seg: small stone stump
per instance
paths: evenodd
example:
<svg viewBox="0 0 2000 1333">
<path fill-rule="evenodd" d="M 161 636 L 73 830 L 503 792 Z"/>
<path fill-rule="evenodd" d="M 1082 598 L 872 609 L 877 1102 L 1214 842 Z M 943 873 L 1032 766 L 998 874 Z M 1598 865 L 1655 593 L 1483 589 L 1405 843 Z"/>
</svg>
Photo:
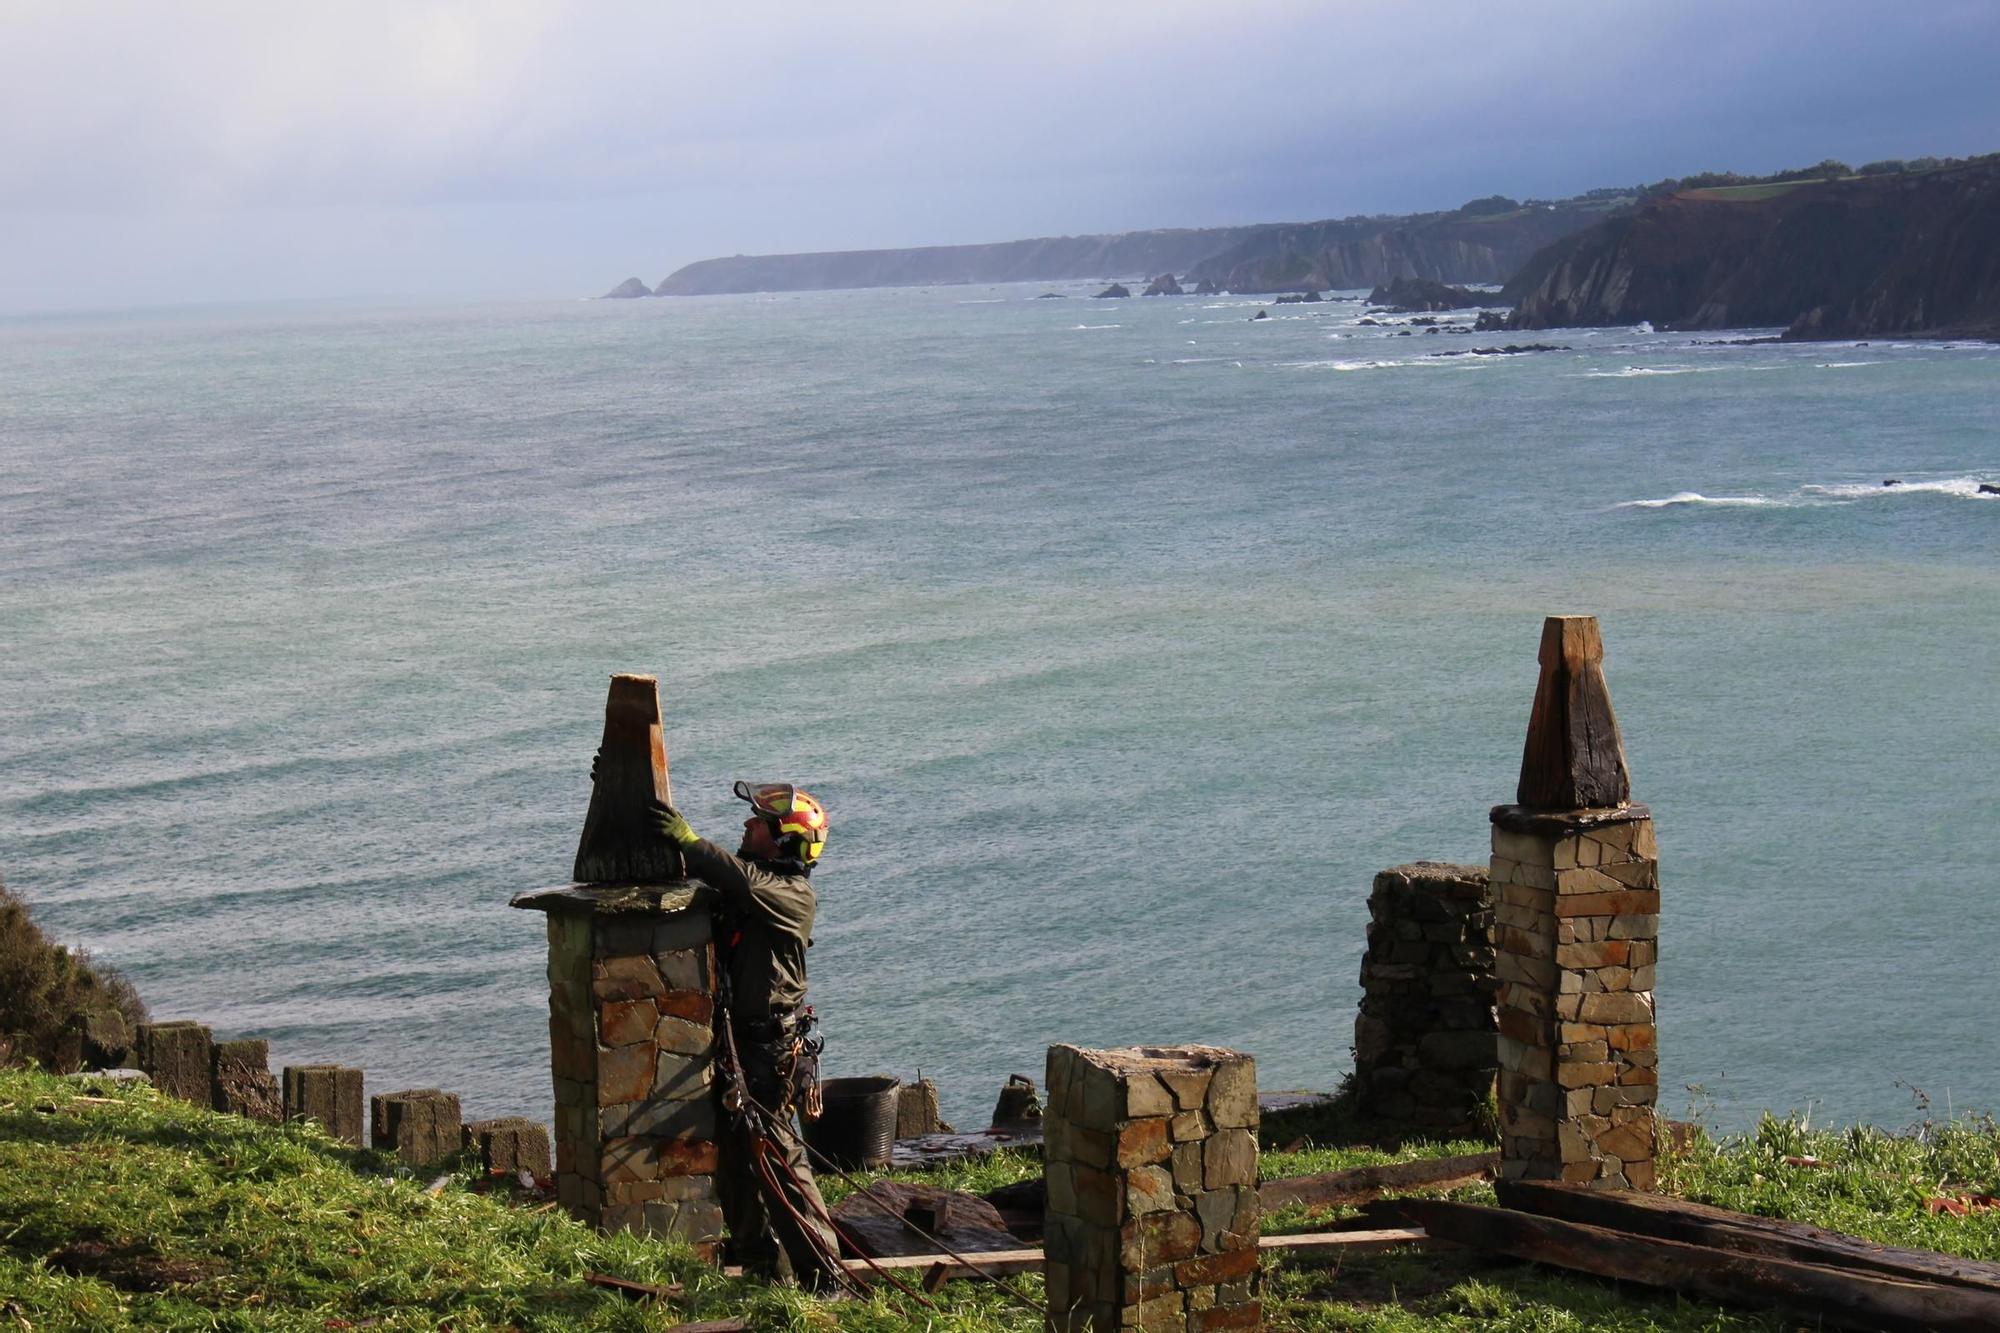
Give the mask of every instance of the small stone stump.
<svg viewBox="0 0 2000 1333">
<path fill-rule="evenodd" d="M 1601 669 L 1602 647 L 1594 617 L 1550 617 L 1544 628 L 1541 677 L 1525 750 L 1517 804 L 1494 807 L 1490 872 L 1495 898 L 1503 1178 L 1558 1179 L 1613 1188 L 1651 1189 L 1656 1179 L 1657 1033 L 1654 998 L 1660 901 L 1655 837 L 1648 807 L 1630 801 L 1624 752 Z"/>
<path fill-rule="evenodd" d="M 211 1105 L 216 1111 L 238 1115 L 264 1123 L 277 1123 L 283 1119 L 283 1105 L 279 1085 L 268 1069 L 268 1042 L 264 1039 L 241 1039 L 214 1044 L 212 1050 L 211 1079 Z"/>
<path fill-rule="evenodd" d="M 929 1134 L 954 1132 L 951 1126 L 942 1120 L 937 1086 L 932 1079 L 920 1078 L 915 1081 L 901 1084 L 898 1091 L 896 1138 L 900 1140 Z"/>
<path fill-rule="evenodd" d="M 1375 877 L 1369 903 L 1371 918 L 1360 980 L 1364 992 L 1355 1026 L 1355 1087 L 1359 1112 L 1383 1123 L 1438 1136 L 1469 1132 L 1484 1122 L 1497 1071 L 1492 898 L 1487 867 L 1425 861 L 1384 870 Z"/>
<path fill-rule="evenodd" d="M 461 1103 L 458 1095 L 437 1089 L 417 1089 L 377 1095 L 370 1100 L 370 1146 L 395 1155 L 408 1166 L 430 1166 L 455 1155 L 462 1147 Z"/>
<path fill-rule="evenodd" d="M 1196 1330 L 1258 1327 L 1262 1318 L 1258 1292 L 1257 1102 L 1254 1061 L 1247 1055 L 1202 1045 L 1096 1050 L 1059 1045 L 1049 1048 L 1044 1126 L 1047 1186 L 1045 1264 L 1051 1323 L 1058 1330 Z"/>
<path fill-rule="evenodd" d="M 138 1068 L 147 1073 L 156 1087 L 169 1095 L 204 1106 L 211 1105 L 212 1034 L 208 1027 L 190 1020 L 139 1024 L 134 1050 Z"/>
<path fill-rule="evenodd" d="M 470 1122 L 464 1126 L 464 1149 L 476 1153 L 483 1169 L 490 1173 L 514 1174 L 522 1172 L 541 1179 L 551 1174 L 550 1140 L 547 1127 L 540 1122 L 523 1117 L 507 1117 Z"/>
<path fill-rule="evenodd" d="M 281 1088 L 285 1120 L 310 1119 L 318 1121 L 331 1137 L 358 1147 L 363 1142 L 363 1071 L 358 1068 L 333 1065 L 286 1066 L 282 1072 Z"/>
</svg>

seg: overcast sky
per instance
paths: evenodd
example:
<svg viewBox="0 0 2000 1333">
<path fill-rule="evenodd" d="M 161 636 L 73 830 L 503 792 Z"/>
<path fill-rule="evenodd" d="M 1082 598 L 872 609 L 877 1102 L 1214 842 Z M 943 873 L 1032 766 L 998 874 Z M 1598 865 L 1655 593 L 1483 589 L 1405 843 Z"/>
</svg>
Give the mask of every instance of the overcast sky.
<svg viewBox="0 0 2000 1333">
<path fill-rule="evenodd" d="M 2000 6 L 1986 0 L 1456 3 L 1116 0 L 554 3 L 543 0 L 172 3 L 0 0 L 0 312 L 274 298 L 595 295 L 629 274 L 653 283 L 681 264 L 717 254 L 932 244 L 1448 207 L 1485 193 L 1551 197 L 1711 168 L 1758 172 L 1814 162 L 2000 150 Z"/>
</svg>

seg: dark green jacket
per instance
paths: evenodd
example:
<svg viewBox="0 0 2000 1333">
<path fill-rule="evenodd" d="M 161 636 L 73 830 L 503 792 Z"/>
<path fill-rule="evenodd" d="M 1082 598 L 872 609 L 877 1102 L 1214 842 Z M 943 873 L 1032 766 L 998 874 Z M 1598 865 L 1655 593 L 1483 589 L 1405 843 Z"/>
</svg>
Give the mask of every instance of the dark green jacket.
<svg viewBox="0 0 2000 1333">
<path fill-rule="evenodd" d="M 734 1016 L 739 1020 L 761 1019 L 803 1003 L 807 985 L 806 954 L 815 920 L 816 898 L 807 877 L 781 874 L 729 853 L 705 838 L 684 848 L 688 873 L 713 888 L 717 901 L 716 939 L 722 965 L 728 970 Z"/>
</svg>

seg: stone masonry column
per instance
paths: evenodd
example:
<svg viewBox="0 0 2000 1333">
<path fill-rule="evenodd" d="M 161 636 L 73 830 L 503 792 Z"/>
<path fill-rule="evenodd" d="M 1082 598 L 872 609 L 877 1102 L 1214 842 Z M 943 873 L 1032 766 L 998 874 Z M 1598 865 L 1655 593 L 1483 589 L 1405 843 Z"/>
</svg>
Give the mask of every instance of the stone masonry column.
<svg viewBox="0 0 2000 1333">
<path fill-rule="evenodd" d="M 1257 1328 L 1262 1317 L 1258 1293 L 1257 1103 L 1254 1062 L 1248 1055 L 1206 1046 L 1141 1047 L 1099 1051 L 1058 1044 L 1047 1052 L 1048 1104 L 1043 1120 L 1047 1187 L 1045 1266 L 1050 1321 L 1057 1330 L 1199 1330 Z"/>
<path fill-rule="evenodd" d="M 723 1222 L 714 1183 L 720 1115 L 713 1074 L 716 971 L 712 920 L 683 871 L 677 850 L 651 836 L 644 814 L 648 800 L 670 798 L 656 681 L 650 676 L 613 677 L 598 775 L 575 864 L 575 883 L 515 896 L 511 906 L 548 913 L 551 1061 L 555 1102 L 557 1197 L 571 1214 L 605 1231 L 630 1231 L 686 1241 L 710 1259 L 719 1252 Z"/>
<path fill-rule="evenodd" d="M 1601 668 L 1602 646 L 1595 617 L 1548 617 L 1540 646 L 1541 674 L 1525 748 L 1516 804 L 1494 807 L 1490 875 L 1494 890 L 1503 1178 L 1552 1179 L 1649 1190 L 1655 1179 L 1657 1047 L 1654 995 L 1659 903 L 1656 845 L 1648 807 L 1631 802 L 1622 743 Z"/>
</svg>

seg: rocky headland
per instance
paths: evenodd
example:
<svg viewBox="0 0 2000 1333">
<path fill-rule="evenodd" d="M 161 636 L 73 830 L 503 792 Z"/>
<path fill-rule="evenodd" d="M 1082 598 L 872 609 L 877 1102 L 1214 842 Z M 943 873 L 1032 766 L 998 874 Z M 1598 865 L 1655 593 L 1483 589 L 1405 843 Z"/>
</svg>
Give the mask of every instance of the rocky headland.
<svg viewBox="0 0 2000 1333">
<path fill-rule="evenodd" d="M 653 291 L 638 277 L 629 277 L 605 294 L 599 299 L 630 299 L 651 296 Z"/>
<path fill-rule="evenodd" d="M 1498 196 L 1469 203 L 1458 209 L 1425 214 L 1360 216 L 1334 220 L 1042 238 L 988 244 L 728 257 L 703 260 L 676 270 L 651 291 L 662 296 L 1060 280 L 1177 274 L 1200 295 L 1228 291 L 1250 294 L 1369 287 L 1403 275 L 1453 282 L 1502 282 L 1543 245 L 1593 224 L 1637 196 L 1600 191 L 1593 197 L 1525 204 Z M 635 295 L 626 283 L 612 295 Z"/>
<path fill-rule="evenodd" d="M 1776 326 L 1796 340 L 1863 337 L 2000 338 L 2000 154 L 1934 170 L 1744 187 L 1689 190 L 1658 199 L 1549 246 L 1531 259 L 1504 289 L 1497 303 L 1514 305 L 1514 314 L 1489 326 L 1515 330 L 1650 323 L 1657 328 L 1683 330 Z"/>
</svg>

